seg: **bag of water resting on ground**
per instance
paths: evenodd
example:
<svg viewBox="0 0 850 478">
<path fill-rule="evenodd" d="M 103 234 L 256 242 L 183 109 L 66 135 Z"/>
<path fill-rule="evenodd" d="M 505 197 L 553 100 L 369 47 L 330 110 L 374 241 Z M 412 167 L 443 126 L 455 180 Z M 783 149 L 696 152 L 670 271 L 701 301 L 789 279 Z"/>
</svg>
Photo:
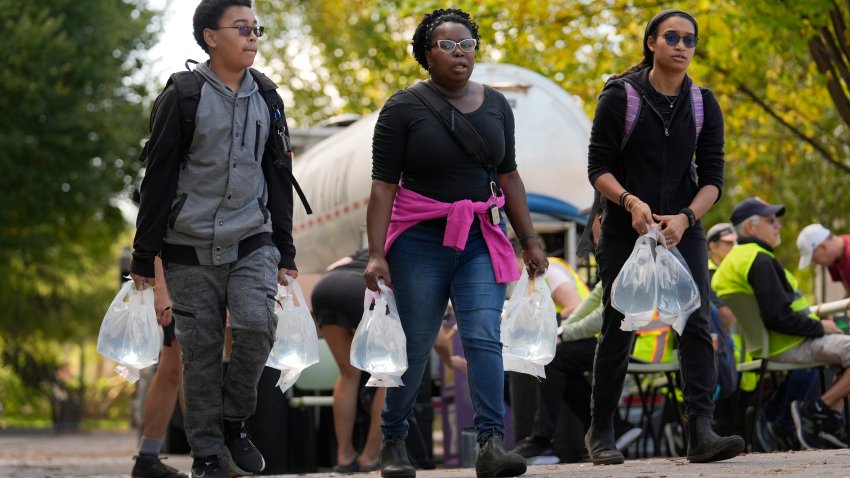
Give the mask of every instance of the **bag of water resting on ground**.
<svg viewBox="0 0 850 478">
<path fill-rule="evenodd" d="M 136 290 L 133 281 L 126 281 L 110 305 L 103 319 L 99 333 L 97 345 L 97 351 L 104 356 L 117 362 L 116 372 L 132 384 L 139 379 L 139 371 L 158 362 L 160 349 L 163 342 L 163 331 L 156 318 L 153 289 L 149 287 L 142 291 Z"/>
</svg>

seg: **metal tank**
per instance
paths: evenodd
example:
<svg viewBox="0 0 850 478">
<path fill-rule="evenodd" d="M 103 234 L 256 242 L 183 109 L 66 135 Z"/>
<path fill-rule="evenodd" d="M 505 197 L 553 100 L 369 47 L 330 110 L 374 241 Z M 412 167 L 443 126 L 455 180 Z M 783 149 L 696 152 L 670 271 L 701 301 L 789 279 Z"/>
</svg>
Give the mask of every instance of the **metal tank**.
<svg viewBox="0 0 850 478">
<path fill-rule="evenodd" d="M 587 152 L 591 123 L 572 96 L 552 81 L 534 72 L 514 65 L 481 63 L 475 66 L 471 80 L 489 85 L 503 93 L 510 103 L 515 116 L 517 161 L 526 189 L 536 228 L 566 234 L 564 255 L 572 259 L 575 244 L 575 224 L 583 225 L 586 219 L 581 213 L 592 204 L 593 192 L 586 175 Z M 371 185 L 371 143 L 378 112 L 357 121 L 309 149 L 295 160 L 294 173 L 310 201 L 315 214 L 308 216 L 296 200 L 293 222 L 293 235 L 298 252 L 297 261 L 301 273 L 320 273 L 334 261 L 366 245 L 365 228 L 366 209 Z"/>
</svg>

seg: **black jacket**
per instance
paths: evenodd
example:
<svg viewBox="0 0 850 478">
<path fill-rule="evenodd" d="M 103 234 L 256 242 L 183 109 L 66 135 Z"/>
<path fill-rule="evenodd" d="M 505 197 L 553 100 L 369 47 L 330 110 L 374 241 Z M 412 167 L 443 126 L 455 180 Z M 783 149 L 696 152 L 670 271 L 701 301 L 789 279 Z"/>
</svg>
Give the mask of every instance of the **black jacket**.
<svg viewBox="0 0 850 478">
<path fill-rule="evenodd" d="M 607 82 L 599 98 L 592 127 L 588 158 L 588 176 L 592 185 L 601 174 L 611 173 L 627 190 L 648 204 L 653 214 L 674 214 L 689 206 L 699 188 L 712 184 L 722 191 L 724 162 L 724 130 L 722 112 L 711 90 L 701 88 L 704 107 L 704 125 L 696 145 L 696 128 L 689 89 L 693 81 L 686 75 L 683 86 L 669 125 L 669 136 L 665 136 L 663 119 L 654 109 L 648 75 L 650 68 L 645 68 L 626 77 Z M 635 237 L 636 233 L 631 226 L 631 216 L 621 207 L 608 201 L 602 227 L 605 233 L 623 237 Z M 642 96 L 640 111 L 630 138 L 621 151 L 627 102 L 624 81 L 631 83 Z M 695 153 L 695 174 L 692 165 Z"/>
<path fill-rule="evenodd" d="M 760 251 L 756 256 L 748 272 L 747 280 L 752 287 L 759 306 L 761 316 L 766 328 L 773 331 L 791 335 L 810 337 L 820 337 L 824 335 L 824 330 L 821 322 L 813 319 L 804 312 L 795 312 L 791 307 L 791 303 L 798 299 L 801 291 L 793 289 L 786 278 L 785 270 L 778 260 Z M 748 237 L 739 237 L 739 244 L 756 243 L 765 249 L 772 252 L 772 248 L 766 244 L 756 239 Z"/>
<path fill-rule="evenodd" d="M 151 133 L 148 146 L 148 168 L 140 190 L 141 194 L 131 271 L 145 277 L 154 277 L 154 258 L 160 254 L 173 201 L 176 194 L 183 156 L 180 139 L 180 113 L 176 88 L 173 84 L 168 86 L 158 98 L 151 124 Z M 268 201 L 266 205 L 271 217 L 272 225 L 271 240 L 279 250 L 281 258 L 278 268 L 296 269 L 294 244 L 292 234 L 293 186 L 284 167 L 291 171 L 292 160 L 284 143 L 285 121 L 280 110 L 281 119 L 279 132 L 274 129 L 269 132 L 262 160 L 262 168 L 268 191 Z M 265 241 L 254 236 L 246 246 L 251 247 Z"/>
</svg>

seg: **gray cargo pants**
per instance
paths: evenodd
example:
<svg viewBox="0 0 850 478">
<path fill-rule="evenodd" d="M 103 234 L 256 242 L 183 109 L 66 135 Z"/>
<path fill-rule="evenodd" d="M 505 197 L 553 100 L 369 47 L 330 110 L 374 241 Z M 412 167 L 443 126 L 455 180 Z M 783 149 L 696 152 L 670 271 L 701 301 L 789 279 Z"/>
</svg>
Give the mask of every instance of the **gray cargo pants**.
<svg viewBox="0 0 850 478">
<path fill-rule="evenodd" d="M 204 266 L 164 263 L 165 278 L 171 295 L 173 316 L 176 322 L 176 335 L 182 348 L 183 378 L 186 407 L 184 421 L 186 434 L 194 457 L 200 457 L 220 454 L 224 443 L 223 420 L 243 421 L 255 412 L 257 397 L 256 387 L 274 341 L 277 319 L 274 313 L 274 298 L 277 292 L 277 265 L 281 256 L 274 246 L 264 246 L 233 263 L 219 266 Z M 223 377 L 222 362 L 226 314 L 227 309 L 231 315 L 230 321 L 233 334 L 233 345 L 227 373 Z"/>
</svg>

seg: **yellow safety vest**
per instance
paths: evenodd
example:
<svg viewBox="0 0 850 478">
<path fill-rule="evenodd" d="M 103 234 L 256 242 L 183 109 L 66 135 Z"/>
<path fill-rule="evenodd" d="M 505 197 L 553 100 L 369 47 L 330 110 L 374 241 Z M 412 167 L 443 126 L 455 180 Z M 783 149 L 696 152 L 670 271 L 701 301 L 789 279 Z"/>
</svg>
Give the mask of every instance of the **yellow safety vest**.
<svg viewBox="0 0 850 478">
<path fill-rule="evenodd" d="M 650 324 L 647 328 L 635 332 L 636 336 L 632 353 L 632 356 L 642 361 L 652 363 L 668 363 L 674 360 L 674 345 L 671 339 L 671 332 L 672 328 L 668 325 L 660 321 L 660 318 L 656 309 Z"/>
<path fill-rule="evenodd" d="M 748 280 L 748 275 L 754 261 L 759 253 L 763 253 L 775 258 L 773 253 L 756 243 L 747 243 L 734 246 L 719 266 L 712 280 L 711 286 L 720 297 L 736 293 L 743 293 L 754 295 L 753 289 Z M 769 330 L 770 346 L 768 356 L 775 356 L 796 346 L 806 340 L 806 337 L 791 335 Z M 794 300 L 789 307 L 795 312 L 803 312 L 814 320 L 820 320 L 816 315 L 810 312 L 808 304 L 800 292 L 796 278 L 786 269 L 784 269 L 786 279 L 794 292 Z"/>
<path fill-rule="evenodd" d="M 571 266 L 570 264 L 563 259 L 558 257 L 547 257 L 547 260 L 551 263 L 556 262 L 565 268 L 573 279 L 579 296 L 582 301 L 590 295 L 590 290 L 581 278 Z M 559 315 L 564 308 L 556 303 L 556 311 Z"/>
</svg>

